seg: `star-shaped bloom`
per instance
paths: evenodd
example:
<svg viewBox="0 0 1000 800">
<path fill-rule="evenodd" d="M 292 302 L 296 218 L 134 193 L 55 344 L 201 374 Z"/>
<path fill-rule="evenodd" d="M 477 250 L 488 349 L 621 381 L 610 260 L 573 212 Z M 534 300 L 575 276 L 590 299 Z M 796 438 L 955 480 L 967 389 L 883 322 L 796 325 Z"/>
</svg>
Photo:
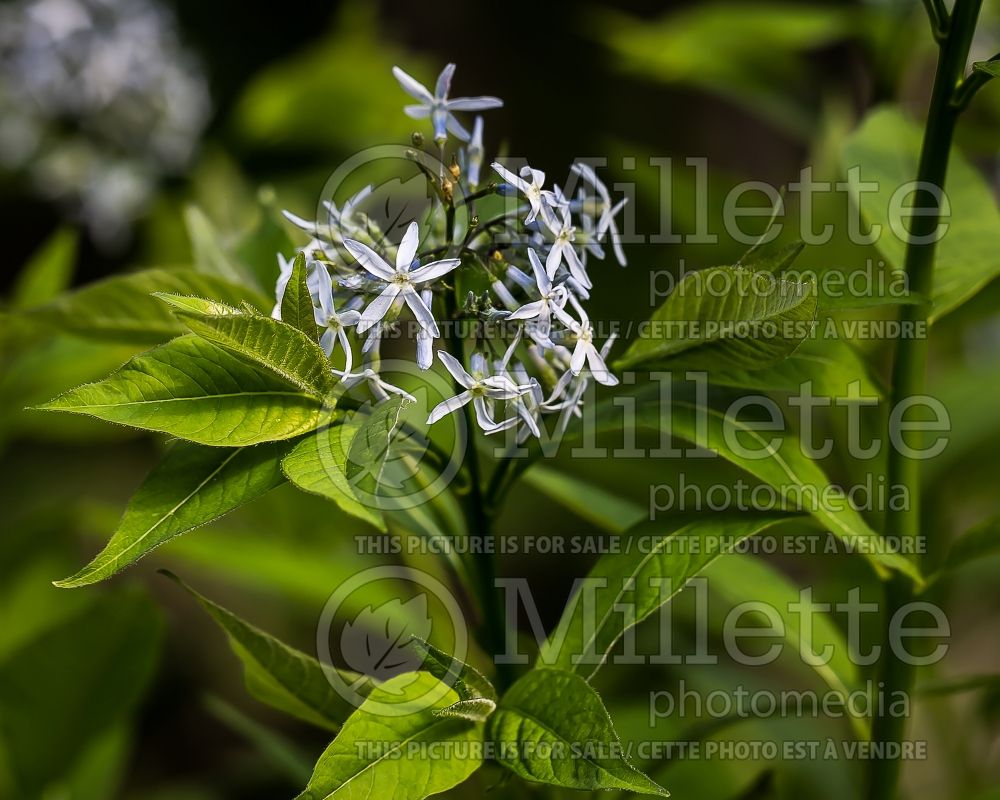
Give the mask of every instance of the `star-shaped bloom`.
<svg viewBox="0 0 1000 800">
<path fill-rule="evenodd" d="M 597 211 L 600 215 L 597 222 L 596 238 L 601 241 L 605 236 L 609 236 L 613 250 L 618 261 L 622 266 L 626 266 L 627 262 L 620 241 L 621 237 L 614 219 L 626 204 L 628 197 L 624 198 L 616 204 L 612 204 L 610 194 L 607 188 L 590 165 L 582 162 L 578 162 L 571 166 L 573 170 L 591 184 L 597 194 Z"/>
<path fill-rule="evenodd" d="M 567 294 L 565 287 L 554 285 L 541 261 L 533 248 L 528 248 L 528 257 L 534 273 L 537 291 L 540 299 L 526 304 L 511 313 L 508 320 L 537 320 L 537 333 L 541 338 L 542 343 L 549 343 L 549 331 L 553 311 L 556 307 L 560 309 L 566 304 Z"/>
<path fill-rule="evenodd" d="M 489 374 L 485 357 L 480 353 L 473 353 L 470 362 L 471 372 L 467 371 L 457 359 L 447 352 L 439 351 L 438 356 L 450 374 L 463 389 L 460 393 L 439 403 L 430 413 L 426 424 L 432 424 L 449 414 L 472 402 L 478 423 L 485 433 L 494 433 L 517 425 L 517 416 L 499 422 L 495 421 L 492 414 L 492 402 L 497 400 L 506 401 L 513 400 L 531 390 L 531 385 L 518 385 L 505 376 Z"/>
<path fill-rule="evenodd" d="M 452 112 L 457 111 L 477 111 L 502 107 L 503 103 L 499 98 L 488 96 L 449 99 L 448 95 L 456 64 L 448 63 L 439 75 L 433 94 L 422 84 L 397 66 L 393 66 L 393 73 L 405 91 L 421 103 L 404 107 L 404 113 L 414 119 L 431 118 L 435 140 L 439 142 L 446 141 L 448 131 L 463 141 L 469 141 L 471 135 L 458 121 Z"/>
<path fill-rule="evenodd" d="M 562 309 L 556 308 L 554 312 L 563 324 L 568 328 L 571 335 L 576 341 L 570 361 L 570 371 L 573 376 L 579 376 L 586 365 L 597 382 L 607 386 L 617 385 L 619 381 L 610 371 L 605 362 L 605 352 L 609 346 L 606 342 L 604 349 L 599 350 L 593 342 L 593 327 L 586 312 L 573 296 L 569 294 L 569 299 L 580 318 L 576 320 Z"/>
<path fill-rule="evenodd" d="M 397 395 L 416 403 L 416 398 L 404 390 L 382 379 L 376 371 L 370 367 L 366 367 L 357 373 L 350 373 L 346 371 L 332 370 L 333 373 L 342 379 L 344 389 L 349 390 L 363 382 L 367 382 L 369 388 L 376 400 L 380 402 L 386 400 L 392 395 Z"/>
<path fill-rule="evenodd" d="M 557 220 L 554 216 L 546 222 L 555 238 L 547 256 L 545 265 L 547 273 L 550 279 L 554 278 L 560 266 L 565 260 L 571 276 L 582 286 L 587 289 L 593 286 L 574 247 L 575 239 L 575 228 L 572 224 L 571 208 L 567 205 L 562 207 L 561 220 Z"/>
<path fill-rule="evenodd" d="M 344 372 L 350 373 L 353 363 L 353 356 L 351 346 L 346 333 L 346 328 L 357 324 L 360 319 L 360 312 L 356 309 L 348 307 L 338 312 L 335 306 L 332 283 L 326 267 L 321 264 L 317 266 L 319 306 L 314 308 L 315 320 L 323 331 L 320 340 L 320 345 L 329 358 L 339 341 L 345 356 Z"/>
<path fill-rule="evenodd" d="M 310 221 L 298 216 L 287 210 L 282 210 L 282 215 L 291 223 L 311 236 L 315 237 L 321 242 L 341 244 L 344 235 L 359 229 L 358 225 L 351 220 L 358 206 L 373 192 L 373 187 L 368 185 L 346 200 L 341 209 L 331 200 L 324 200 L 323 205 L 326 211 L 327 219 L 325 225 L 318 221 Z"/>
<path fill-rule="evenodd" d="M 543 189 L 546 177 L 544 171 L 533 169 L 529 166 L 522 167 L 520 171 L 520 178 L 495 161 L 491 166 L 506 182 L 514 187 L 524 195 L 530 204 L 530 210 L 525 220 L 525 224 L 532 224 L 540 213 L 544 219 L 548 217 L 550 210 L 559 205 L 557 196 L 553 191 Z"/>
<path fill-rule="evenodd" d="M 367 245 L 352 239 L 344 239 L 344 246 L 370 275 L 384 284 L 384 288 L 363 312 L 357 326 L 358 333 L 363 333 L 385 317 L 393 306 L 405 303 L 410 309 L 419 323 L 423 326 L 436 338 L 440 333 L 431 311 L 418 294 L 417 285 L 438 279 L 460 265 L 460 259 L 442 259 L 412 270 L 419 241 L 418 224 L 411 221 L 398 247 L 395 267 L 390 266 L 385 260 Z"/>
</svg>

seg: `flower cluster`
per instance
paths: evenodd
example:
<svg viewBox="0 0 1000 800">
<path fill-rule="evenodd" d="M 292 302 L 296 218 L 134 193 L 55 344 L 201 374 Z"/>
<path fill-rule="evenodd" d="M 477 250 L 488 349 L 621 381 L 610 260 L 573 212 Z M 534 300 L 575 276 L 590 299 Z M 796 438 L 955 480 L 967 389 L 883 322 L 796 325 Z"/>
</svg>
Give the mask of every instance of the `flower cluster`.
<svg viewBox="0 0 1000 800">
<path fill-rule="evenodd" d="M 159 175 L 178 173 L 187 165 L 210 112 L 207 84 L 192 56 L 182 48 L 170 12 L 155 0 L 22 0 L 0 6 L 0 168 L 24 172 L 41 193 L 66 204 L 89 225 L 97 240 L 110 244 L 123 235 L 131 221 L 150 200 Z"/>
<path fill-rule="evenodd" d="M 436 151 L 433 170 L 413 152 L 435 199 L 429 212 L 404 224 L 397 216 L 381 226 L 369 210 L 378 191 L 369 185 L 340 205 L 324 200 L 321 219 L 313 222 L 285 211 L 286 217 L 312 238 L 304 248 L 322 346 L 340 367 L 334 371 L 350 387 L 366 381 L 376 398 L 406 393 L 378 376 L 383 332 L 405 314 L 416 330 L 416 363 L 424 371 L 434 364 L 434 352 L 455 381 L 458 393 L 431 410 L 429 424 L 469 404 L 483 432 L 515 431 L 518 441 L 541 434 L 541 417 L 557 414 L 556 436 L 579 411 L 590 380 L 610 386 L 618 382 L 605 363 L 614 337 L 600 345 L 584 306 L 593 287 L 588 261 L 605 258 L 603 243 L 609 243 L 618 262 L 625 266 L 616 220 L 626 201 L 613 202 L 610 192 L 589 164 L 575 162 L 568 177 L 575 191 L 547 184 L 545 172 L 492 162 L 493 180 L 484 179 L 483 118 L 476 115 L 470 131 L 455 113 L 499 108 L 503 103 L 494 97 L 449 98 L 455 66 L 449 63 L 439 76 L 433 92 L 398 67 L 393 70 L 404 91 L 420 103 L 403 108 L 412 119 L 430 119 Z M 292 270 L 292 260 L 279 255 L 280 272 L 274 316 L 280 316 L 281 301 Z M 362 363 L 357 367 L 349 330 L 358 340 Z M 460 323 L 479 323 L 471 337 L 461 333 Z M 414 147 L 423 146 L 423 135 L 414 133 Z"/>
</svg>

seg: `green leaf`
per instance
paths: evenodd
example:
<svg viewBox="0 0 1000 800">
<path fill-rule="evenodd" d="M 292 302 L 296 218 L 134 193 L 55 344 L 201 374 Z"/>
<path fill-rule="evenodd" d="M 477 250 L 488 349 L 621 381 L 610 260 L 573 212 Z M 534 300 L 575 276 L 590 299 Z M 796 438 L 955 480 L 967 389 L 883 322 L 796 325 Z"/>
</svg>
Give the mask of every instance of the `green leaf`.
<svg viewBox="0 0 1000 800">
<path fill-rule="evenodd" d="M 795 352 L 780 362 L 758 370 L 713 369 L 708 373 L 709 380 L 716 385 L 770 392 L 800 392 L 806 382 L 812 382 L 812 391 L 815 396 L 831 398 L 845 398 L 849 396 L 849 386 L 856 381 L 860 397 L 883 398 L 885 391 L 875 380 L 860 353 L 846 340 L 839 338 L 806 340 Z"/>
<path fill-rule="evenodd" d="M 384 532 L 388 529 L 385 520 L 380 510 L 364 503 L 355 491 L 353 481 L 347 477 L 347 454 L 353 440 L 361 425 L 361 420 L 352 419 L 344 424 L 321 430 L 298 443 L 282 462 L 282 470 L 293 484 L 304 491 L 319 495 L 334 502 L 344 512 L 363 520 Z"/>
<path fill-rule="evenodd" d="M 937 244 L 931 321 L 938 320 L 976 294 L 1000 273 L 1000 250 L 996 247 L 1000 231 L 1000 215 L 991 189 L 979 173 L 954 147 L 951 153 L 945 191 L 950 203 L 949 227 Z M 923 129 L 895 107 L 880 107 L 869 114 L 843 147 L 844 168 L 860 166 L 859 181 L 878 182 L 878 189 L 854 194 L 867 223 L 882 225 L 882 233 L 875 244 L 889 265 L 899 269 L 903 267 L 908 236 L 904 223 L 897 219 L 895 231 L 890 224 L 889 211 L 891 198 L 898 188 L 916 180 Z"/>
<path fill-rule="evenodd" d="M 539 665 L 577 673 L 589 681 L 597 672 L 620 637 L 629 629 L 643 620 L 683 589 L 686 584 L 720 556 L 733 550 L 740 542 L 769 528 L 788 517 L 743 515 L 741 519 L 716 519 L 709 516 L 674 530 L 664 530 L 664 523 L 643 523 L 626 535 L 622 551 L 603 555 L 595 564 L 581 590 L 567 605 L 564 615 L 539 653 Z M 626 624 L 623 615 L 614 610 L 623 605 L 634 610 Z M 651 546 L 637 546 L 644 541 Z"/>
<path fill-rule="evenodd" d="M 458 695 L 427 672 L 401 674 L 373 689 L 368 698 L 347 721 L 338 735 L 320 757 L 307 787 L 296 800 L 333 800 L 337 798 L 391 798 L 395 800 L 418 800 L 447 790 L 465 781 L 481 764 L 481 751 L 476 745 L 482 741 L 483 726 L 461 719 L 439 716 L 434 712 L 458 702 Z M 438 699 L 429 705 L 427 696 L 433 693 Z M 435 747 L 442 755 L 432 755 Z"/>
<path fill-rule="evenodd" d="M 184 336 L 137 356 L 103 381 L 78 387 L 39 407 L 41 409 L 91 415 L 104 420 L 143 429 L 158 431 L 206 445 L 234 447 L 290 438 L 317 428 L 324 417 L 323 402 L 314 396 L 305 394 L 282 380 L 257 370 L 197 336 Z"/>
<path fill-rule="evenodd" d="M 78 251 L 79 236 L 77 231 L 67 228 L 58 230 L 36 251 L 17 277 L 12 293 L 11 304 L 14 308 L 25 309 L 37 306 L 50 300 L 66 289 L 70 282 Z"/>
<path fill-rule="evenodd" d="M 497 745 L 498 759 L 502 765 L 527 781 L 583 790 L 624 790 L 648 795 L 669 796 L 667 792 L 635 768 L 625 759 L 617 733 L 599 695 L 578 675 L 557 669 L 535 669 L 518 680 L 501 699 L 496 711 L 487 724 L 488 739 Z"/>
<path fill-rule="evenodd" d="M 155 268 L 110 278 L 95 282 L 24 313 L 26 318 L 60 331 L 89 338 L 145 344 L 161 342 L 183 332 L 183 326 L 165 306 L 150 295 L 157 292 L 206 297 L 233 305 L 248 301 L 260 308 L 270 308 L 267 299 L 250 289 L 213 276 L 200 274 L 192 270 Z"/>
<path fill-rule="evenodd" d="M 245 314 L 200 314 L 177 310 L 176 314 L 192 332 L 251 365 L 268 371 L 303 391 L 324 398 L 330 397 L 337 385 L 329 361 L 319 345 L 300 330 L 270 317 Z"/>
<path fill-rule="evenodd" d="M 705 571 L 711 593 L 727 600 L 733 607 L 750 599 L 765 604 L 779 614 L 782 620 L 785 641 L 797 650 L 801 662 L 814 670 L 829 688 L 846 698 L 850 693 L 860 688 L 858 667 L 851 659 L 848 643 L 832 617 L 813 605 L 797 614 L 789 613 L 794 604 L 804 603 L 799 588 L 782 573 L 763 560 L 745 554 L 731 553 L 711 564 Z M 862 741 L 869 738 L 868 720 L 851 714 L 850 719 Z M 827 648 L 831 654 L 827 663 L 822 663 L 812 654 L 823 653 Z M 810 619 L 809 637 L 806 637 L 801 625 L 803 619 Z"/>
<path fill-rule="evenodd" d="M 285 482 L 279 462 L 290 446 L 283 442 L 238 448 L 206 447 L 179 441 L 173 446 L 131 499 L 122 519 L 107 545 L 84 569 L 67 579 L 55 582 L 56 587 L 71 588 L 91 584 L 107 578 L 135 562 L 163 543 L 181 534 L 217 519 Z"/>
<path fill-rule="evenodd" d="M 716 267 L 687 274 L 678 284 L 672 293 L 653 315 L 646 328 L 630 346 L 616 366 L 620 369 L 669 360 L 704 366 L 726 366 L 734 368 L 756 368 L 777 362 L 789 355 L 811 331 L 811 322 L 817 317 L 815 284 L 789 282 L 765 273 L 730 267 Z"/>
<path fill-rule="evenodd" d="M 194 296 L 176 294 L 165 292 L 153 292 L 152 296 L 183 312 L 204 315 L 239 315 L 245 313 L 239 309 L 222 302 Z"/>
<path fill-rule="evenodd" d="M 307 281 L 307 267 L 304 254 L 300 252 L 295 255 L 292 272 L 282 298 L 280 309 L 282 321 L 301 331 L 314 341 L 319 339 L 319 330 L 315 321 L 314 305 Z M 320 269 L 326 269 L 321 264 Z"/>
<path fill-rule="evenodd" d="M 989 60 L 991 61 L 974 62 L 972 66 L 974 70 L 983 73 L 992 77 L 1000 77 L 1000 60 Z"/>
<path fill-rule="evenodd" d="M 413 404 L 412 399 L 397 395 L 379 403 L 360 426 L 350 445 L 346 470 L 348 478 L 355 479 L 363 473 L 370 472 L 379 480 L 394 437 L 405 415 L 407 408 Z"/>
<path fill-rule="evenodd" d="M 476 722 L 485 721 L 496 708 L 497 695 L 495 689 L 488 679 L 472 666 L 459 661 L 415 635 L 411 640 L 411 645 L 422 658 L 422 669 L 453 688 L 460 698 L 456 703 L 435 712 L 438 716 L 449 716 L 461 718 Z"/>
<path fill-rule="evenodd" d="M 975 526 L 952 543 L 940 572 L 952 572 L 972 562 L 1000 553 L 1000 515 L 987 520 Z"/>
<path fill-rule="evenodd" d="M 162 635 L 162 621 L 145 594 L 129 590 L 105 594 L 78 614 L 40 634 L 0 663 L 0 751 L 4 751 L 19 797 L 43 798 L 46 786 L 64 776 L 99 737 L 131 714 L 149 683 L 157 663 Z"/>
<path fill-rule="evenodd" d="M 191 594 L 226 634 L 231 647 L 243 665 L 246 686 L 251 695 L 266 704 L 320 727 L 337 730 L 355 709 L 333 687 L 329 673 L 337 672 L 342 680 L 363 695 L 372 688 L 371 681 L 363 676 L 343 670 L 338 670 L 286 645 L 274 637 L 244 621 L 231 612 L 211 601 L 190 587 L 170 572 L 161 571 Z"/>
<path fill-rule="evenodd" d="M 753 249 L 741 258 L 737 266 L 754 271 L 771 273 L 777 275 L 792 265 L 804 249 L 805 245 L 803 241 L 798 240 L 782 245 Z"/>
<path fill-rule="evenodd" d="M 535 489 L 556 500 L 582 518 L 605 530 L 622 532 L 642 520 L 648 518 L 648 509 L 621 497 L 598 485 L 565 473 L 538 465 L 526 472 L 524 480 Z"/>
<path fill-rule="evenodd" d="M 195 266 L 198 271 L 224 279 L 237 284 L 253 285 L 253 280 L 249 272 L 229 256 L 214 225 L 200 208 L 192 205 L 187 207 L 184 212 L 184 218 L 193 253 Z"/>
</svg>

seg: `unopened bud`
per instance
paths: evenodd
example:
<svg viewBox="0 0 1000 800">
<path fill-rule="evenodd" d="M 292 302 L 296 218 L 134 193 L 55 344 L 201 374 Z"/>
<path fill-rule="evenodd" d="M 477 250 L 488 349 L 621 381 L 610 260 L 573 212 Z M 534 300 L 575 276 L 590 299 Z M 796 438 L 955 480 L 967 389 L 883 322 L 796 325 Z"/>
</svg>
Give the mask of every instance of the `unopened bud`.
<svg viewBox="0 0 1000 800">
<path fill-rule="evenodd" d="M 418 131 L 414 131 L 411 135 L 411 141 L 414 147 L 422 147 L 424 143 L 424 137 L 422 133 Z"/>
</svg>

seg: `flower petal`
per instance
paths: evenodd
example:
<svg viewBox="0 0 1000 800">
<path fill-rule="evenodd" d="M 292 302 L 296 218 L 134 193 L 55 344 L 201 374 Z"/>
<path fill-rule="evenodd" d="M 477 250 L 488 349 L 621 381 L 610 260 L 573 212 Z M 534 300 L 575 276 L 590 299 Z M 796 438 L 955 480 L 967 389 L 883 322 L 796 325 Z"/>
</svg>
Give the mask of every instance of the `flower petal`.
<svg viewBox="0 0 1000 800">
<path fill-rule="evenodd" d="M 367 245 L 352 239 L 344 239 L 344 245 L 366 271 L 375 276 L 387 281 L 393 280 L 395 272 L 386 261 Z"/>
<path fill-rule="evenodd" d="M 475 381 L 460 362 L 449 353 L 444 351 L 438 351 L 439 358 L 456 382 L 468 389 L 474 385 Z"/>
<path fill-rule="evenodd" d="M 434 280 L 444 275 L 458 267 L 461 263 L 461 259 L 443 259 L 420 267 L 410 273 L 410 280 L 414 283 L 420 283 Z"/>
<path fill-rule="evenodd" d="M 392 70 L 393 74 L 404 90 L 409 94 L 416 99 L 431 104 L 434 99 L 430 92 L 426 87 L 400 68 L 395 65 Z"/>
<path fill-rule="evenodd" d="M 451 99 L 446 102 L 446 106 L 449 111 L 475 111 L 499 108 L 503 106 L 503 101 L 496 97 L 490 96 L 476 96 L 472 97 Z"/>
<path fill-rule="evenodd" d="M 438 404 L 430 413 L 427 420 L 428 425 L 432 424 L 449 414 L 461 408 L 469 402 L 472 398 L 472 394 L 467 390 L 455 396 L 447 399 Z"/>
<path fill-rule="evenodd" d="M 382 291 L 367 307 L 361 315 L 357 327 L 358 333 L 363 333 L 385 317 L 400 291 L 399 284 L 390 283 Z"/>
<path fill-rule="evenodd" d="M 397 249 L 396 264 L 397 270 L 401 272 L 405 272 L 409 270 L 410 265 L 414 259 L 419 243 L 419 227 L 416 221 L 412 221 L 408 226 L 403 236 Z"/>
</svg>

